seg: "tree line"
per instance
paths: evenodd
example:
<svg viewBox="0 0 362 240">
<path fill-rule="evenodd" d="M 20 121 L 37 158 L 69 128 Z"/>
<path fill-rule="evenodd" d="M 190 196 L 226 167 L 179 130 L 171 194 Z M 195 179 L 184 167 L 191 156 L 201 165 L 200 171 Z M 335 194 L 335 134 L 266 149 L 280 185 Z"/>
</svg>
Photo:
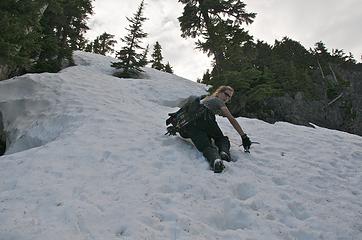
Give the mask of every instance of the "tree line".
<svg viewBox="0 0 362 240">
<path fill-rule="evenodd" d="M 247 12 L 245 2 L 238 0 L 179 0 L 184 6 L 182 15 L 178 18 L 183 38 L 195 38 L 196 47 L 213 58 L 213 67 L 205 73 L 200 82 L 217 87 L 221 85 L 231 85 L 237 90 L 232 104 L 244 104 L 246 109 L 253 111 L 261 106 L 264 100 L 270 97 L 300 92 L 312 99 L 326 97 L 333 100 L 348 83 L 336 71 L 336 67 L 352 68 L 358 65 L 351 53 L 347 54 L 338 48 L 330 52 L 322 41 L 316 43 L 315 48 L 307 49 L 298 42 L 287 37 L 277 41 L 272 45 L 255 39 L 243 27 L 253 23 L 257 13 Z M 65 67 L 73 64 L 72 53 L 76 49 L 105 55 L 113 52 L 118 60 L 111 65 L 119 70 L 117 77 L 133 77 L 142 73 L 142 68 L 148 64 L 153 68 L 167 72 L 174 72 L 168 61 L 165 65 L 162 53 L 162 48 L 159 42 L 154 43 L 151 60 L 148 59 L 149 45 L 145 46 L 143 42 L 147 35 L 142 28 L 147 18 L 143 16 L 145 4 L 141 1 L 137 10 L 128 20 L 127 35 L 121 38 L 122 48 L 116 52 L 114 47 L 117 42 L 113 35 L 105 32 L 90 42 L 83 36 L 88 29 L 87 20 L 93 12 L 92 0 L 24 0 L 20 1 L 4 0 L 0 4 L 0 72 L 6 72 L 8 77 L 28 72 L 56 72 Z M 326 91 L 321 93 L 316 86 L 315 72 L 325 79 Z"/>
<path fill-rule="evenodd" d="M 105 55 L 115 52 L 114 47 L 117 42 L 113 35 L 105 32 L 91 41 L 87 40 L 84 35 L 89 28 L 87 22 L 89 16 L 93 14 L 92 0 L 24 0 L 20 1 L 10 0 L 2 0 L 0 6 L 0 80 L 27 73 L 56 72 L 67 66 L 73 65 L 72 54 L 74 50 L 81 50 Z M 164 64 L 161 49 L 160 43 L 156 42 L 154 46 L 154 51 L 152 55 L 152 60 L 147 60 L 148 46 L 144 48 L 140 46 L 140 39 L 147 36 L 141 29 L 143 21 L 147 20 L 142 16 L 144 7 L 143 0 L 134 18 L 126 18 L 130 21 L 129 34 L 120 40 L 125 44 L 121 50 L 116 52 L 116 56 L 120 61 L 120 63 L 115 63 L 114 67 L 125 69 L 124 75 L 131 75 L 132 71 L 136 72 L 141 71 L 140 67 L 146 66 L 147 64 L 152 63 L 152 67 L 166 72 L 173 73 L 170 63 Z M 145 51 L 142 53 L 138 53 L 139 48 Z"/>
<path fill-rule="evenodd" d="M 9 77 L 29 72 L 42 72 L 46 71 L 55 72 L 60 70 L 63 66 L 73 64 L 72 51 L 81 48 L 85 42 L 84 33 L 89 29 L 86 24 L 87 15 L 94 13 L 90 0 L 37 0 L 39 1 L 27 0 L 18 1 L 12 0 L 5 0 L 0 2 L 0 70 Z"/>
<path fill-rule="evenodd" d="M 200 82 L 214 86 L 211 91 L 221 85 L 229 85 L 235 88 L 235 96 L 231 104 L 231 109 L 238 109 L 238 112 L 234 111 L 234 115 L 241 115 L 249 112 L 254 113 L 263 110 L 263 106 L 266 100 L 271 97 L 288 95 L 293 96 L 297 93 L 302 93 L 307 99 L 334 99 L 350 83 L 339 75 L 337 69 L 342 68 L 354 68 L 358 66 L 361 70 L 361 64 L 357 64 L 351 53 L 347 54 L 342 50 L 336 49 L 330 52 L 322 41 L 316 43 L 314 48 L 308 50 L 297 41 L 284 37 L 281 41 L 277 40 L 271 45 L 259 40 L 255 41 L 253 37 L 243 27 L 253 23 L 256 13 L 246 12 L 246 4 L 238 0 L 222 0 L 218 1 L 204 0 L 179 0 L 184 6 L 182 16 L 178 17 L 183 38 L 195 38 L 196 47 L 213 58 L 213 66 L 211 71 L 207 70 Z M 321 92 L 320 84 L 325 91 Z"/>
</svg>

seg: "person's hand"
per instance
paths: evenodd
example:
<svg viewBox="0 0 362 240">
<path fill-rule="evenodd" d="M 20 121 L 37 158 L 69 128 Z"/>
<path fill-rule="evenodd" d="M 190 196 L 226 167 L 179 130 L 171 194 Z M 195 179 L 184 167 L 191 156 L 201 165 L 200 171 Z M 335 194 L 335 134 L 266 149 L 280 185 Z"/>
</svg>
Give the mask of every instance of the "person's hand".
<svg viewBox="0 0 362 240">
<path fill-rule="evenodd" d="M 245 134 L 241 136 L 242 140 L 242 144 L 245 150 L 245 151 L 249 151 L 251 144 L 251 142 L 249 138 L 246 134 Z"/>
</svg>

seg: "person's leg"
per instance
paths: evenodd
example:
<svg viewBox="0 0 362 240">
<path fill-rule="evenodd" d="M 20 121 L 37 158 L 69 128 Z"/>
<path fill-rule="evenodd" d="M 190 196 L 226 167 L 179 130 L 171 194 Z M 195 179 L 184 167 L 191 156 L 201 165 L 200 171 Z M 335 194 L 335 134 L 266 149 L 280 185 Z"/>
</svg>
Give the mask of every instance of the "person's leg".
<svg viewBox="0 0 362 240">
<path fill-rule="evenodd" d="M 227 136 L 224 136 L 221 130 L 216 121 L 210 121 L 207 128 L 207 133 L 215 142 L 215 144 L 218 148 L 218 150 L 222 160 L 229 161 L 230 161 L 230 142 Z"/>
<path fill-rule="evenodd" d="M 208 161 L 212 169 L 216 172 L 221 172 L 222 170 L 222 166 L 218 166 L 216 170 L 215 167 L 215 161 L 216 159 L 220 159 L 220 156 L 216 147 L 213 146 L 209 137 L 206 133 L 207 132 L 199 131 L 195 131 L 190 137 L 195 146 L 199 151 L 203 153 L 204 156 Z"/>
<path fill-rule="evenodd" d="M 215 142 L 215 144 L 218 148 L 220 156 L 222 160 L 229 161 L 231 160 L 230 155 L 230 142 L 227 136 L 224 136 L 220 137 L 214 138 Z"/>
</svg>

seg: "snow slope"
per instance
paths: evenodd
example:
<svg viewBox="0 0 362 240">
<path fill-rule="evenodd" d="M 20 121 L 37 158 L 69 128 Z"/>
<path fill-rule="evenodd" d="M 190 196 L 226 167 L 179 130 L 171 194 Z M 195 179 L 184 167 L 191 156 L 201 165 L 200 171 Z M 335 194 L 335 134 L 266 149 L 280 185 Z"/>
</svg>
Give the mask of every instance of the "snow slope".
<svg viewBox="0 0 362 240">
<path fill-rule="evenodd" d="M 273 125 L 255 119 L 237 118 L 252 140 L 262 143 L 252 147 L 251 154 L 243 153 L 239 147 L 240 139 L 225 118 L 218 118 L 219 123 L 232 142 L 231 153 L 236 162 L 226 163 L 227 169 L 221 174 L 214 174 L 201 154 L 189 142 L 177 137 L 165 136 L 164 122 L 168 112 L 175 111 L 179 101 L 190 95 L 199 95 L 205 93 L 205 86 L 173 75 L 146 68 L 143 79 L 121 79 L 112 77 L 111 58 L 88 53 L 76 52 L 74 57 L 77 65 L 55 74 L 30 74 L 0 82 L 0 109 L 8 139 L 8 149 L 5 155 L 0 157 L 0 240 L 67 240 L 156 239 L 209 239 L 322 240 L 358 240 L 362 239 L 362 137 L 319 127 L 311 128 L 280 122 Z"/>
</svg>

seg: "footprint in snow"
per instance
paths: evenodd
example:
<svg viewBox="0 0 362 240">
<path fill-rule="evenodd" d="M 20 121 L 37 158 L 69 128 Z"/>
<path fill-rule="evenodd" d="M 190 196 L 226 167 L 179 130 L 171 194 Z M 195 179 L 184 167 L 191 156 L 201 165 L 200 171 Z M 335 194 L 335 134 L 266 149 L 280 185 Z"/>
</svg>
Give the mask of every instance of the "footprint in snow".
<svg viewBox="0 0 362 240">
<path fill-rule="evenodd" d="M 272 177 L 272 181 L 277 185 L 280 186 L 288 184 L 286 183 L 286 179 L 279 177 Z"/>
<path fill-rule="evenodd" d="M 297 202 L 290 202 L 292 203 L 288 203 L 288 207 L 296 218 L 303 221 L 304 220 L 310 217 L 310 216 L 302 204 Z"/>
<path fill-rule="evenodd" d="M 216 228 L 223 231 L 230 230 L 247 229 L 252 226 L 252 220 L 248 212 L 246 212 L 240 204 L 236 202 L 231 199 L 226 199 L 221 209 L 207 218 L 207 224 Z"/>
<path fill-rule="evenodd" d="M 233 189 L 233 193 L 236 198 L 240 200 L 246 200 L 256 195 L 257 192 L 255 186 L 249 183 L 240 183 L 242 184 L 237 184 Z"/>
</svg>

